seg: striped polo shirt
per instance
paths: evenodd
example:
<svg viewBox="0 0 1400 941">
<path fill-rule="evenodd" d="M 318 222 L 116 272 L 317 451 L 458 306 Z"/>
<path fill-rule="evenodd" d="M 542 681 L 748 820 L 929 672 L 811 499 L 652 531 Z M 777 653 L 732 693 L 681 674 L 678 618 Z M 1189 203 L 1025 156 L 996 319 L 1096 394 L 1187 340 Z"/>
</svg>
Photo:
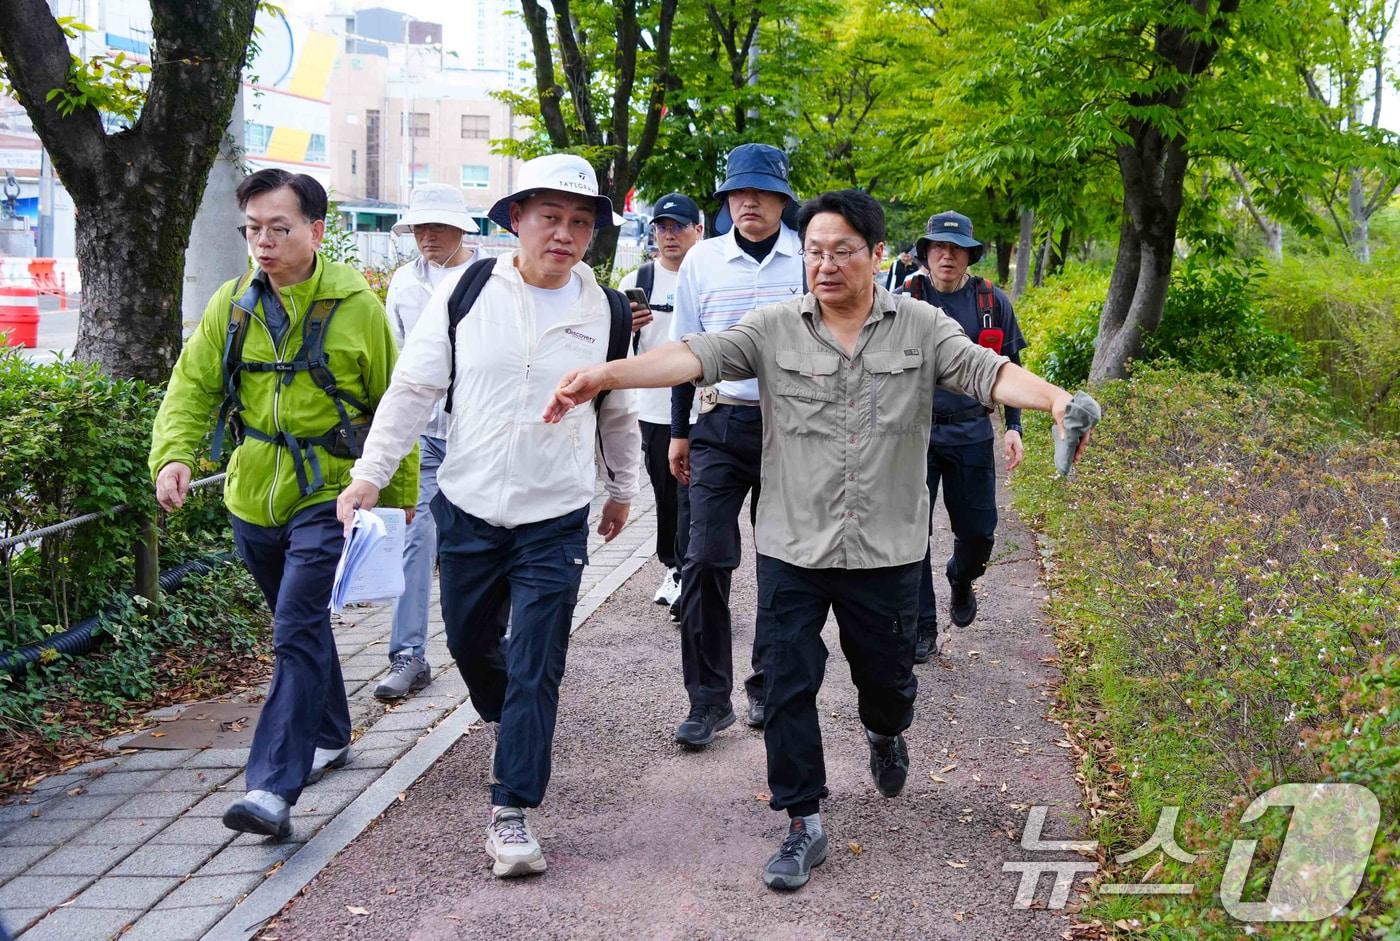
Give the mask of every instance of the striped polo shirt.
<svg viewBox="0 0 1400 941">
<path fill-rule="evenodd" d="M 800 243 L 796 232 L 782 224 L 776 246 L 760 264 L 739 247 L 732 228 L 726 234 L 702 241 L 687 253 L 680 267 L 670 337 L 675 341 L 691 333 L 716 333 L 730 328 L 750 311 L 763 306 L 799 298 L 803 292 L 803 265 L 799 253 Z M 741 381 L 722 381 L 716 387 L 720 395 L 759 404 L 758 380 L 750 379 Z"/>
</svg>

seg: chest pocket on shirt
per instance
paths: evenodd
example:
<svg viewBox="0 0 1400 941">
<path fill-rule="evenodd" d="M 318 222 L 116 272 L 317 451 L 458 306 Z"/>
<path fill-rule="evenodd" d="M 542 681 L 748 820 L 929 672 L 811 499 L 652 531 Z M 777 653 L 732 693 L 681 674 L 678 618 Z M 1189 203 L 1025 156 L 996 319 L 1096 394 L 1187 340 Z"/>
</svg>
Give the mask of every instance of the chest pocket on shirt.
<svg viewBox="0 0 1400 941">
<path fill-rule="evenodd" d="M 842 413 L 835 405 L 841 401 L 840 356 L 831 352 L 779 350 L 775 353 L 778 369 L 770 386 L 775 398 L 773 405 L 774 419 L 781 430 L 795 434 L 835 434 L 842 425 Z M 828 412 L 823 421 L 823 410 Z"/>
<path fill-rule="evenodd" d="M 874 434 L 902 434 L 923 428 L 917 417 L 928 409 L 922 401 L 922 383 L 923 350 L 916 348 L 899 350 L 866 350 L 862 355 L 862 361 L 869 378 L 870 390 L 870 431 Z"/>
</svg>

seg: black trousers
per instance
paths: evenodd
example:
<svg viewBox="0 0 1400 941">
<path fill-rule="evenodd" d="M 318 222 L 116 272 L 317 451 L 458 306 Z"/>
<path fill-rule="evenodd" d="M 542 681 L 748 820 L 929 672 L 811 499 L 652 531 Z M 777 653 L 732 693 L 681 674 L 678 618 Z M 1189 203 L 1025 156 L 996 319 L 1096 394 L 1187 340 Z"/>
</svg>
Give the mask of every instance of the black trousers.
<svg viewBox="0 0 1400 941">
<path fill-rule="evenodd" d="M 583 568 L 587 564 L 588 506 L 555 518 L 508 528 L 494 526 L 461 510 L 439 492 L 430 505 L 438 528 L 441 604 L 448 645 L 479 715 L 488 722 L 500 722 L 499 742 L 493 771 L 499 783 L 491 787 L 492 804 L 535 808 L 543 799 L 552 770 L 552 744 L 556 725 L 559 689 L 565 668 L 569 634 Z M 507 608 L 510 612 L 510 640 L 500 643 Z"/>
<path fill-rule="evenodd" d="M 678 543 L 678 489 L 681 485 L 670 472 L 668 455 L 670 440 L 670 425 L 639 421 L 641 431 L 644 463 L 653 489 L 657 524 L 656 553 L 659 561 L 669 569 L 680 569 L 685 550 Z"/>
<path fill-rule="evenodd" d="M 941 483 L 944 501 L 953 535 L 953 553 L 946 563 L 945 572 L 949 581 L 970 584 L 984 574 L 994 546 L 994 538 L 998 520 L 996 502 L 995 439 L 961 446 L 931 445 L 928 454 L 927 484 L 930 496 L 930 507 L 936 501 Z M 922 565 L 919 589 L 919 631 L 936 634 L 937 619 L 930 553 L 926 553 Z"/>
<path fill-rule="evenodd" d="M 682 578 L 681 613 L 683 678 L 691 705 L 729 705 L 733 686 L 732 626 L 729 604 L 732 573 L 742 559 L 738 518 L 745 498 L 752 491 L 751 514 L 755 513 L 760 487 L 762 424 L 759 406 L 719 406 L 699 417 L 690 435 L 690 531 Z M 756 639 L 751 660 L 754 672 L 744 682 L 749 695 L 763 699 L 760 645 Z"/>
<path fill-rule="evenodd" d="M 841 643 L 858 695 L 858 713 L 863 727 L 882 735 L 899 735 L 912 724 L 918 683 L 913 672 L 918 562 L 878 569 L 806 569 L 760 554 L 757 566 L 758 588 L 757 634 L 765 655 L 766 700 L 764 733 L 772 808 L 797 816 L 819 812 L 821 798 L 827 796 L 825 763 L 816 700 L 823 679 L 828 650 L 820 636 L 829 612 L 834 609 Z"/>
</svg>

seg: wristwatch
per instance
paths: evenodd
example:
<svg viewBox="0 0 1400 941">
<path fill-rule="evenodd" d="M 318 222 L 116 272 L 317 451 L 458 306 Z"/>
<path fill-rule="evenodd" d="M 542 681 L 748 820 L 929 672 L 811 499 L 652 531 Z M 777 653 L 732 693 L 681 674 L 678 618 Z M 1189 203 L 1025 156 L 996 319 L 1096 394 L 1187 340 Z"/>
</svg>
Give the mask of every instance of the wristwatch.
<svg viewBox="0 0 1400 941">
<path fill-rule="evenodd" d="M 1006 432 L 1015 431 L 1020 434 L 1023 432 L 1022 425 L 1018 423 L 1014 424 L 1008 424 L 1004 427 Z"/>
</svg>

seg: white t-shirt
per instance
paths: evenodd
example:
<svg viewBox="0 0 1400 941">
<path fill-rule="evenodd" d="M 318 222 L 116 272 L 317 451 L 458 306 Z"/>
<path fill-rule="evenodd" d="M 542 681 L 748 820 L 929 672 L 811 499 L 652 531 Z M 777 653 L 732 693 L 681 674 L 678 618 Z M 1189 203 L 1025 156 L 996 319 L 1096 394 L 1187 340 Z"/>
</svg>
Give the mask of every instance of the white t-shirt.
<svg viewBox="0 0 1400 941">
<path fill-rule="evenodd" d="M 659 261 L 654 264 L 654 282 L 649 298 L 655 319 L 641 329 L 636 352 L 645 353 L 670 341 L 672 310 L 674 306 L 678 272 L 667 270 Z M 635 390 L 639 412 L 639 420 L 669 426 L 671 419 L 671 388 Z M 638 272 L 634 270 L 623 278 L 619 285 L 619 290 L 625 291 L 636 286 Z"/>
<path fill-rule="evenodd" d="M 583 285 L 578 273 L 571 273 L 568 283 L 563 287 L 556 289 L 543 288 L 528 284 L 525 285 L 532 297 L 535 310 L 536 337 L 542 336 L 545 332 L 563 322 L 568 315 L 575 310 L 582 293 Z"/>
</svg>

